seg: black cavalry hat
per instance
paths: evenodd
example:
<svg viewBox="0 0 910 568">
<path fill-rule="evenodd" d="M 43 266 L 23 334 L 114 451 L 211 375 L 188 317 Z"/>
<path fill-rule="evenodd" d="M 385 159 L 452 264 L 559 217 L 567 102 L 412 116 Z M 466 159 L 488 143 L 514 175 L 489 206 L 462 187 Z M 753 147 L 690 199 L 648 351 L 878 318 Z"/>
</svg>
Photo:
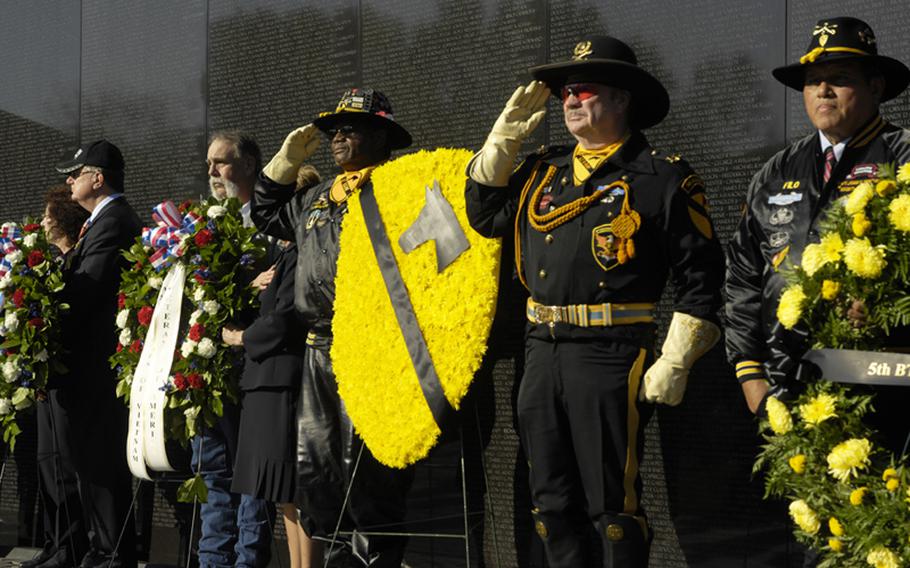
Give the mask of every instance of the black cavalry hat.
<svg viewBox="0 0 910 568">
<path fill-rule="evenodd" d="M 115 171 L 124 171 L 124 160 L 121 151 L 113 144 L 103 139 L 82 145 L 75 153 L 72 158 L 56 166 L 58 173 L 69 174 L 85 166 L 92 166 Z"/>
<path fill-rule="evenodd" d="M 821 20 L 815 26 L 806 54 L 801 57 L 799 62 L 774 69 L 772 73 L 775 78 L 786 86 L 799 91 L 803 91 L 806 68 L 811 64 L 851 60 L 872 65 L 885 77 L 886 85 L 882 97 L 882 102 L 892 99 L 901 93 L 910 82 L 910 71 L 901 61 L 878 54 L 876 39 L 871 27 L 860 19 L 849 17 L 838 17 Z"/>
<path fill-rule="evenodd" d="M 314 125 L 325 133 L 340 121 L 345 120 L 362 120 L 379 127 L 384 128 L 388 133 L 391 150 L 405 148 L 411 145 L 412 138 L 408 131 L 394 120 L 394 116 L 389 99 L 381 92 L 368 88 L 352 88 L 344 93 L 334 112 L 321 113 L 319 117 L 313 121 Z"/>
<path fill-rule="evenodd" d="M 655 77 L 637 65 L 637 59 L 632 49 L 620 40 L 609 36 L 596 35 L 587 37 L 575 45 L 570 60 L 533 67 L 529 70 L 534 78 L 547 84 L 553 94 L 558 97 L 563 86 L 572 83 L 591 82 L 628 90 L 632 99 L 632 126 L 642 129 L 656 125 L 664 119 L 669 110 L 670 103 L 667 91 Z"/>
</svg>

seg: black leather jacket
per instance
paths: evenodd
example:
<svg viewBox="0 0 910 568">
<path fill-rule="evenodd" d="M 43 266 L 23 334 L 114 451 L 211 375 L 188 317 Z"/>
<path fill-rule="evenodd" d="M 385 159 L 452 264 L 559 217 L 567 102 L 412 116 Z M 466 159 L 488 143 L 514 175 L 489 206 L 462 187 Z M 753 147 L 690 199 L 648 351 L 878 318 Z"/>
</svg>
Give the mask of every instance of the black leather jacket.
<svg viewBox="0 0 910 568">
<path fill-rule="evenodd" d="M 323 336 L 330 336 L 335 294 L 335 280 L 341 222 L 347 211 L 346 203 L 337 205 L 328 198 L 333 179 L 329 179 L 303 192 L 294 192 L 295 184 L 281 185 L 260 173 L 252 199 L 251 216 L 257 228 L 264 233 L 280 239 L 297 242 L 298 254 L 294 284 L 296 309 L 308 329 Z"/>
<path fill-rule="evenodd" d="M 807 244 L 819 241 L 819 222 L 828 206 L 839 197 L 848 194 L 861 180 L 878 177 L 878 164 L 895 162 L 899 164 L 910 160 L 910 132 L 887 123 L 877 116 L 850 139 L 827 184 L 821 188 L 821 168 L 824 160 L 817 132 L 798 141 L 773 156 L 754 177 L 747 193 L 743 216 L 727 248 L 726 307 L 726 347 L 729 360 L 734 364 L 742 363 L 743 373 L 737 372 L 740 382 L 758 377 L 758 372 L 746 373 L 747 362 L 755 362 L 755 367 L 780 365 L 774 359 L 781 357 L 799 358 L 808 342 L 775 325 L 779 297 L 786 283 L 779 269 L 786 263 L 800 264 L 802 251 Z"/>
</svg>

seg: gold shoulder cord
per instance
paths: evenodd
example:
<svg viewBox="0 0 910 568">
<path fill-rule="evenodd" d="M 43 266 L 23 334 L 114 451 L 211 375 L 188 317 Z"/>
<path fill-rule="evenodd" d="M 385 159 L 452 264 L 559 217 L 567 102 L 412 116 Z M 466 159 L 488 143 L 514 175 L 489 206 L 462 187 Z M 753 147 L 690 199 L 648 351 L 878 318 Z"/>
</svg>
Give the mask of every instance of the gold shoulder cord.
<svg viewBox="0 0 910 568">
<path fill-rule="evenodd" d="M 591 195 L 579 198 L 548 213 L 541 215 L 536 212 L 542 197 L 542 190 L 548 180 L 547 178 L 537 188 L 531 198 L 528 208 L 528 214 L 531 227 L 540 232 L 547 232 L 573 219 L 581 214 L 602 198 L 605 193 L 614 188 L 619 187 L 623 188 L 625 196 L 622 213 L 625 214 L 631 211 L 637 215 L 628 205 L 628 199 L 630 191 L 629 185 L 624 181 L 618 180 L 595 190 Z M 614 222 L 619 221 L 619 216 Z"/>
</svg>

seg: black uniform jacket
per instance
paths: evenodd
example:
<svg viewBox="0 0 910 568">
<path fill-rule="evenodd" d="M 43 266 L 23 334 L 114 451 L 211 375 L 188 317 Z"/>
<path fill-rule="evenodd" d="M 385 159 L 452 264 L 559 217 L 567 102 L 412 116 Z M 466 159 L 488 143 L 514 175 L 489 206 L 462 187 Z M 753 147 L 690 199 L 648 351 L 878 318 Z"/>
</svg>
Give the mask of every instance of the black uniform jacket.
<svg viewBox="0 0 910 568">
<path fill-rule="evenodd" d="M 303 192 L 295 192 L 294 184 L 280 185 L 260 173 L 252 202 L 252 218 L 258 230 L 276 238 L 296 242 L 298 251 L 295 281 L 295 306 L 307 329 L 324 336 L 330 335 L 335 293 L 335 278 L 340 236 L 341 222 L 347 211 L 346 202 L 338 205 L 329 200 L 329 193 L 333 180 L 329 179 Z"/>
<path fill-rule="evenodd" d="M 827 184 L 821 187 L 823 158 L 818 132 L 805 137 L 773 156 L 754 177 L 748 189 L 743 216 L 728 246 L 726 325 L 726 343 L 728 358 L 734 364 L 744 361 L 767 362 L 770 356 L 768 345 L 780 295 L 786 283 L 778 269 L 789 263 L 799 265 L 805 245 L 819 241 L 819 224 L 828 205 L 838 198 L 847 195 L 861 180 L 878 177 L 878 164 L 895 162 L 899 164 L 910 160 L 910 132 L 887 123 L 877 116 L 850 139 Z"/>
<path fill-rule="evenodd" d="M 294 301 L 294 277 L 297 261 L 297 247 L 290 243 L 278 253 L 274 278 L 260 296 L 261 303 L 259 317 L 243 332 L 243 343 L 246 354 L 246 361 L 240 385 L 242 390 L 251 390 L 262 387 L 291 387 L 302 377 L 306 330 L 296 312 Z"/>
<path fill-rule="evenodd" d="M 115 322 L 117 307 L 117 296 L 121 279 L 121 271 L 129 265 L 122 255 L 122 251 L 129 248 L 141 231 L 141 221 L 123 196 L 108 203 L 67 256 L 63 273 L 65 285 L 60 299 L 71 307 L 63 316 L 62 325 L 64 345 L 68 351 L 63 360 L 69 371 L 66 376 L 50 378 L 50 388 L 69 386 L 82 390 L 92 389 L 113 390 L 115 386 L 115 377 L 107 358 L 114 353 L 117 343 L 117 333 Z"/>
<path fill-rule="evenodd" d="M 723 275 L 723 255 L 705 207 L 704 184 L 685 162 L 675 156 L 663 156 L 652 149 L 643 135 L 637 132 L 581 186 L 574 186 L 572 175 L 572 147 L 553 147 L 543 153 L 530 155 L 514 172 L 507 188 L 485 186 L 469 179 L 466 190 L 466 212 L 473 228 L 486 237 L 509 237 L 517 232 L 520 269 L 533 299 L 545 305 L 658 302 L 669 274 L 675 286 L 674 310 L 716 321 Z M 545 232 L 530 226 L 528 212 L 535 191 L 541 189 L 536 212 L 542 215 L 593 193 L 596 189 L 621 180 L 629 184 L 629 204 L 641 217 L 641 226 L 633 236 L 636 257 L 621 265 L 616 256 L 617 240 L 611 231 L 611 221 L 620 214 L 626 191 L 616 187 L 575 218 Z M 559 336 L 577 338 L 615 335 L 626 331 L 613 328 L 582 328 L 557 323 L 556 331 Z M 535 336 L 548 337 L 550 331 L 539 325 L 530 332 Z M 550 166 L 555 167 L 555 175 L 543 185 Z"/>
</svg>

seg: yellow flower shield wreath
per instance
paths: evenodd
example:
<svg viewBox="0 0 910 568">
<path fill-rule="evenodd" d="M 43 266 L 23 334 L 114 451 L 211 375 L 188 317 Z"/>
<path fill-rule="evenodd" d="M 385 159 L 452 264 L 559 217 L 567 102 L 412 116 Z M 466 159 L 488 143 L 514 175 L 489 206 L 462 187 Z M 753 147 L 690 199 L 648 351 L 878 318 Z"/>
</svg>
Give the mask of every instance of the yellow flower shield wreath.
<svg viewBox="0 0 910 568">
<path fill-rule="evenodd" d="M 464 204 L 465 167 L 472 153 L 462 149 L 438 149 L 403 156 L 376 169 L 371 175 L 374 191 L 392 248 L 445 394 L 452 407 L 457 409 L 481 363 L 495 311 L 500 257 L 500 241 L 480 237 L 468 226 Z M 357 196 L 352 196 L 342 227 L 336 282 L 336 296 L 331 355 L 341 397 L 357 431 L 377 459 L 390 467 L 404 467 L 423 458 L 435 444 L 440 432 L 422 392 L 373 251 Z M 441 273 L 437 273 L 435 245 L 428 241 L 406 255 L 397 243 L 400 235 L 414 223 L 425 203 L 425 187 L 437 179 L 471 246 Z"/>
</svg>

